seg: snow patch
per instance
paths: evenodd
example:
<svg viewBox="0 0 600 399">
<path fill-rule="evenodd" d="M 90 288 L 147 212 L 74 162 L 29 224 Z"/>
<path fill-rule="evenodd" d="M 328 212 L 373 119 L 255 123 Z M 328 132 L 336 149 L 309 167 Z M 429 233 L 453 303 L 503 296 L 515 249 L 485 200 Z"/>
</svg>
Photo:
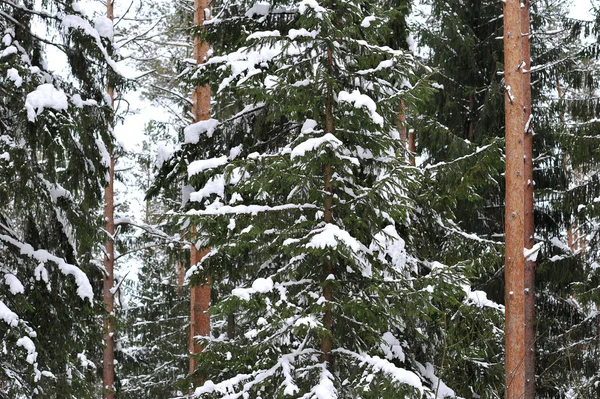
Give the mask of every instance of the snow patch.
<svg viewBox="0 0 600 399">
<path fill-rule="evenodd" d="M 85 106 L 94 106 L 98 105 L 97 101 L 93 100 L 83 100 L 79 94 L 74 94 L 71 98 L 71 102 L 78 108 L 82 108 Z"/>
<path fill-rule="evenodd" d="M 205 185 L 200 191 L 191 193 L 189 199 L 190 201 L 195 202 L 201 202 L 205 198 L 209 197 L 211 194 L 215 194 L 222 198 L 224 197 L 224 193 L 225 181 L 223 174 L 216 176 L 209 179 Z"/>
<path fill-rule="evenodd" d="M 18 339 L 16 343 L 16 345 L 22 347 L 26 350 L 28 354 L 27 355 L 26 361 L 31 364 L 34 364 L 37 358 L 37 354 L 34 343 L 33 342 L 29 337 L 23 337 L 19 339 Z"/>
<path fill-rule="evenodd" d="M 375 21 L 377 18 L 374 16 L 366 16 L 361 23 L 361 27 L 367 28 L 371 26 L 371 23 Z"/>
<path fill-rule="evenodd" d="M 355 252 L 359 251 L 361 247 L 360 243 L 346 231 L 341 229 L 336 225 L 329 223 L 323 228 L 316 231 L 320 231 L 312 237 L 309 243 L 305 244 L 307 248 L 318 248 L 323 249 L 327 247 L 336 248 L 340 242 L 350 248 Z"/>
<path fill-rule="evenodd" d="M 94 21 L 94 26 L 100 37 L 109 38 L 107 39 L 112 40 L 114 32 L 114 28 L 112 20 L 104 16 L 98 16 Z"/>
<path fill-rule="evenodd" d="M 272 31 L 263 31 L 255 32 L 249 35 L 246 39 L 247 40 L 260 39 L 268 37 L 280 37 L 281 35 L 279 30 L 274 30 Z"/>
<path fill-rule="evenodd" d="M 63 91 L 56 89 L 52 84 L 43 84 L 37 87 L 35 91 L 29 93 L 26 97 L 25 107 L 27 111 L 28 120 L 32 122 L 35 121 L 36 117 L 42 113 L 45 108 L 51 108 L 59 111 L 68 109 L 68 104 L 67 97 Z"/>
<path fill-rule="evenodd" d="M 328 133 L 321 137 L 312 138 L 305 141 L 293 148 L 291 154 L 291 158 L 293 159 L 299 156 L 304 156 L 308 152 L 313 151 L 319 147 L 324 144 L 329 144 L 333 149 L 340 147 L 343 143 L 332 134 Z"/>
<path fill-rule="evenodd" d="M 9 273 L 5 275 L 5 282 L 9 287 L 10 292 L 14 295 L 21 294 L 25 293 L 24 292 L 24 287 L 22 284 L 15 275 Z"/>
<path fill-rule="evenodd" d="M 0 302 L 0 319 L 1 319 L 11 327 L 16 327 L 18 324 L 19 319 L 17 315 L 13 312 L 1 301 Z"/>
<path fill-rule="evenodd" d="M 306 37 L 315 38 L 320 32 L 320 30 L 316 30 L 310 31 L 304 28 L 300 28 L 302 29 L 290 29 L 288 35 L 288 36 L 291 40 L 295 40 L 298 37 Z"/>
<path fill-rule="evenodd" d="M 227 156 L 222 156 L 220 157 L 194 161 L 188 165 L 188 177 L 191 177 L 206 170 L 213 169 L 225 165 L 228 161 Z"/>
<path fill-rule="evenodd" d="M 14 68 L 9 68 L 7 71 L 7 78 L 12 81 L 15 85 L 17 87 L 21 87 L 23 82 L 23 80 L 19 74 L 18 70 Z"/>
<path fill-rule="evenodd" d="M 341 91 L 338 95 L 338 102 L 348 102 L 354 104 L 355 108 L 359 109 L 363 107 L 367 108 L 371 116 L 373 122 L 383 127 L 384 122 L 383 117 L 376 112 L 376 105 L 375 101 L 365 94 L 361 94 L 359 90 L 357 89 L 350 93 L 345 91 Z"/>
<path fill-rule="evenodd" d="M 214 132 L 219 125 L 219 121 L 211 118 L 211 119 L 200 121 L 188 126 L 184 130 L 184 139 L 186 144 L 197 144 L 199 140 L 200 134 L 206 134 L 209 139 L 213 136 Z"/>
</svg>

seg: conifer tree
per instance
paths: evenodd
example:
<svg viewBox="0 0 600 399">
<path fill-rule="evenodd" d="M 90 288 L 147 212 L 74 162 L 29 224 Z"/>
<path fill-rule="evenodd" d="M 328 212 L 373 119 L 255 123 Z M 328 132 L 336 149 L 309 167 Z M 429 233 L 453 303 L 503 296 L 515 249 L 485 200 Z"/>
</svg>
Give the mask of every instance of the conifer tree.
<svg viewBox="0 0 600 399">
<path fill-rule="evenodd" d="M 176 185 L 171 185 L 170 189 L 165 191 L 157 198 L 145 202 L 145 219 L 141 221 L 146 229 L 152 227 L 153 231 L 144 233 L 130 227 L 123 232 L 131 237 L 126 244 L 132 253 L 123 252 L 119 256 L 131 256 L 140 267 L 136 276 L 132 276 L 123 283 L 126 305 L 121 313 L 121 336 L 118 342 L 118 361 L 117 374 L 120 386 L 120 398 L 173 398 L 182 390 L 178 388 L 187 373 L 189 362 L 187 352 L 189 321 L 189 293 L 180 286 L 178 280 L 179 269 L 189 267 L 189 244 L 185 248 L 178 237 L 181 227 L 173 224 L 171 219 L 165 217 L 166 212 L 174 202 L 180 201 L 181 189 Z M 151 122 L 146 127 L 147 138 L 140 153 L 135 156 L 135 163 L 140 167 L 133 180 L 139 183 L 139 188 L 143 193 L 148 190 L 154 178 L 153 174 L 160 160 L 155 158 L 170 141 L 168 125 Z M 169 237 L 174 241 L 168 242 Z"/>
<path fill-rule="evenodd" d="M 285 393 L 329 397 L 405 397 L 453 393 L 436 375 L 438 366 L 466 365 L 473 356 L 490 360 L 499 352 L 478 342 L 484 333 L 498 342 L 494 329 L 499 307 L 470 290 L 465 270 L 471 266 L 446 256 L 455 266 L 445 266 L 418 241 L 441 215 L 435 210 L 445 207 L 427 193 L 426 176 L 401 160 L 396 130 L 398 105 L 402 97 L 412 110 L 423 86 L 421 69 L 407 51 L 387 46 L 381 33 L 399 10 L 364 1 L 342 6 L 303 1 L 289 5 L 244 2 L 215 9 L 215 17 L 207 26 L 207 39 L 214 48 L 212 58 L 196 72 L 194 83 L 210 83 L 215 95 L 213 118 L 185 128 L 185 144 L 165 163 L 156 186 L 164 185 L 168 178 L 185 175 L 194 188 L 186 216 L 201 234 L 197 248 L 212 248 L 208 256 L 188 273 L 189 280 L 202 282 L 209 272 L 213 282 L 213 339 L 205 339 L 206 350 L 199 358 L 199 377 L 206 382 L 194 392 L 202 397 L 219 397 L 229 393 L 268 397 Z M 438 349 L 451 329 L 451 339 L 458 339 L 457 323 L 444 323 L 444 312 L 461 310 L 458 319 L 476 323 L 475 313 L 486 316 L 473 336 L 477 343 L 468 351 L 452 342 L 442 356 Z M 459 388 L 466 392 L 491 392 L 495 384 L 472 384 Z M 422 210 L 420 206 L 435 202 L 434 209 Z M 491 365 L 470 363 L 480 371 Z"/>
<path fill-rule="evenodd" d="M 574 388 L 574 383 L 561 377 L 566 369 L 593 370 L 589 356 L 580 350 L 593 335 L 592 319 L 586 317 L 590 304 L 583 305 L 569 298 L 579 289 L 589 294 L 590 285 L 580 283 L 594 280 L 590 277 L 584 278 L 586 267 L 580 254 L 573 254 L 568 248 L 568 231 L 574 217 L 586 202 L 581 194 L 586 192 L 593 196 L 594 187 L 591 181 L 579 190 L 575 189 L 565 162 L 572 159 L 584 160 L 588 156 L 574 142 L 583 143 L 568 126 L 582 127 L 587 124 L 569 122 L 568 103 L 580 111 L 593 109 L 593 95 L 580 95 L 582 87 L 593 84 L 593 79 L 585 78 L 585 58 L 594 57 L 596 44 L 581 44 L 580 35 L 591 30 L 591 25 L 570 19 L 564 3 L 532 2 L 532 80 L 533 118 L 529 126 L 534 132 L 534 163 L 536 239 L 543 242 L 543 249 L 538 257 L 536 295 L 538 303 L 537 312 L 538 375 L 537 394 L 542 397 L 557 397 Z M 469 144 L 473 140 L 479 148 L 485 148 L 503 134 L 502 93 L 501 41 L 494 39 L 501 36 L 502 22 L 499 18 L 502 2 L 474 2 L 432 1 L 432 17 L 421 35 L 432 52 L 431 60 L 440 72 L 437 76 L 439 90 L 434 97 L 433 110 L 425 106 L 427 124 L 417 125 L 428 134 L 419 135 L 419 144 L 427 158 L 424 163 L 446 161 L 454 154 L 466 156 L 470 151 Z M 476 232 L 480 238 L 496 238 L 502 231 L 503 166 L 495 154 L 488 163 L 479 158 L 477 164 L 464 162 L 457 175 L 439 174 L 437 179 L 450 187 L 468 187 L 466 199 L 451 205 L 461 226 L 468 232 Z M 503 302 L 502 288 L 497 272 L 501 264 L 493 261 L 479 265 L 479 285 L 496 301 Z M 556 91 L 573 93 L 556 99 Z M 472 109 L 471 93 L 475 94 L 475 118 Z M 438 120 L 444 125 L 434 129 Z M 470 246 L 460 246 L 463 251 Z"/>
<path fill-rule="evenodd" d="M 76 3 L 24 1 L 20 4 L 5 1 L 0 6 L 0 80 L 0 154 L 0 201 L 3 207 L 0 213 L 0 338 L 4 352 L 0 361 L 0 391 L 10 397 L 87 398 L 97 397 L 99 385 L 96 376 L 99 357 L 101 327 L 96 316 L 101 306 L 94 306 L 94 288 L 90 281 L 98 281 L 100 274 L 92 256 L 94 244 L 99 241 L 101 190 L 105 182 L 105 172 L 108 165 L 107 149 L 113 145 L 108 123 L 111 112 L 106 103 L 103 78 L 109 60 L 107 47 L 112 25 L 100 18 L 93 22 L 83 15 Z M 68 61 L 69 77 L 56 72 L 61 70 L 50 51 L 59 52 Z M 43 37 L 39 34 L 41 26 L 47 33 Z"/>
</svg>

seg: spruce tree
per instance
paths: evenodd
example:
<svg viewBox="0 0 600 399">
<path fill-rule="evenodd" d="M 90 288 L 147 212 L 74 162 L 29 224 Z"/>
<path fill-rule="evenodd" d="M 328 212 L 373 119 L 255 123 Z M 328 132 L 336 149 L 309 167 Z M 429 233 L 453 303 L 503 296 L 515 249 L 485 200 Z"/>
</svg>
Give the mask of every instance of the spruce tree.
<svg viewBox="0 0 600 399">
<path fill-rule="evenodd" d="M 3 82 L 0 86 L 0 202 L 3 208 L 0 212 L 0 335 L 3 354 L 0 361 L 0 391 L 10 397 L 85 398 L 97 397 L 99 385 L 96 375 L 99 360 L 101 326 L 97 317 L 101 306 L 94 301 L 95 288 L 90 282 L 101 278 L 92 254 L 94 245 L 99 240 L 101 190 L 105 183 L 106 156 L 113 140 L 108 124 L 111 113 L 105 100 L 103 79 L 108 61 L 106 20 L 100 19 L 93 22 L 83 16 L 76 3 L 24 1 L 20 4 L 5 2 L 0 5 L 0 78 Z M 68 75 L 59 73 L 61 68 L 56 61 L 56 50 L 67 61 Z M 41 36 L 40 27 L 47 33 Z"/>
<path fill-rule="evenodd" d="M 175 184 L 159 198 L 146 200 L 144 226 L 153 229 L 145 234 L 131 227 L 123 232 L 130 237 L 125 246 L 132 251 L 133 262 L 139 264 L 140 268 L 124 282 L 124 299 L 127 303 L 121 313 L 121 337 L 118 341 L 118 373 L 120 389 L 119 398 L 173 398 L 182 390 L 178 388 L 188 369 L 187 351 L 189 320 L 189 293 L 179 284 L 179 270 L 189 265 L 189 244 L 185 250 L 178 237 L 180 226 L 172 225 L 172 220 L 163 216 L 172 204 L 180 199 L 180 188 Z M 168 139 L 168 128 L 165 124 L 149 123 L 146 128 L 148 140 L 144 142 L 142 152 L 134 158 L 140 169 L 134 178 L 142 192 L 148 191 L 158 161 L 155 156 L 158 148 L 164 148 L 164 144 L 157 142 Z M 151 233 L 165 233 L 158 236 Z M 169 235 L 173 241 L 168 243 Z"/>
<path fill-rule="evenodd" d="M 501 307 L 484 298 L 484 293 L 471 291 L 467 277 L 470 264 L 459 259 L 435 255 L 420 239 L 429 239 L 427 227 L 440 230 L 438 220 L 451 215 L 443 200 L 428 193 L 427 174 L 406 165 L 396 130 L 399 102 L 404 99 L 410 111 L 423 95 L 423 77 L 432 71 L 420 67 L 408 51 L 390 47 L 389 36 L 382 34 L 400 10 L 365 1 L 342 5 L 305 1 L 291 4 L 241 2 L 214 9 L 215 18 L 204 25 L 214 53 L 205 66 L 198 67 L 193 84 L 210 83 L 214 94 L 213 118 L 185 128 L 185 143 L 164 165 L 155 188 L 178 176 L 186 176 L 195 189 L 183 217 L 198 228 L 197 248 L 211 248 L 209 255 L 187 273 L 191 283 L 202 283 L 210 274 L 213 284 L 213 337 L 206 340 L 197 375 L 205 382 L 194 393 L 204 397 L 219 397 L 229 394 L 269 397 L 284 394 L 331 397 L 414 397 L 455 394 L 437 376 L 441 368 L 451 380 L 454 364 L 489 375 L 484 369 L 498 370 L 498 347 L 481 342 L 482 335 L 499 342 L 496 330 Z M 497 386 L 474 382 L 464 388 L 456 377 L 457 386 L 467 394 L 492 392 Z M 473 322 L 475 345 L 467 346 L 457 320 Z"/>
<path fill-rule="evenodd" d="M 594 337 L 593 317 L 588 319 L 594 275 L 589 273 L 592 260 L 585 262 L 581 252 L 575 254 L 569 249 L 568 236 L 574 219 L 585 225 L 583 207 L 594 195 L 595 186 L 591 179 L 582 185 L 574 183 L 572 171 L 589 160 L 590 134 L 585 135 L 581 129 L 588 126 L 586 113 L 594 107 L 593 84 L 586 61 L 597 54 L 596 43 L 580 43 L 580 35 L 591 32 L 591 25 L 568 18 L 565 3 L 532 2 L 532 81 L 533 117 L 530 126 L 534 133 L 534 163 L 536 240 L 543 242 L 543 249 L 538 257 L 536 292 L 538 334 L 537 395 L 543 397 L 559 397 L 578 385 L 583 393 L 588 386 L 594 365 L 584 343 Z M 498 140 L 503 134 L 502 79 L 502 42 L 495 39 L 501 36 L 501 2 L 475 2 L 431 1 L 432 17 L 422 29 L 422 39 L 432 51 L 430 60 L 440 73 L 436 76 L 439 90 L 425 111 L 424 124 L 418 124 L 420 150 L 425 156 L 425 164 L 443 161 L 472 153 L 474 141 L 478 152 L 464 159 L 460 168 L 449 169 L 453 174 L 438 174 L 437 180 L 465 195 L 456 203 L 448 202 L 464 229 L 482 238 L 499 240 L 503 230 L 503 185 L 501 157 L 487 150 L 498 150 Z M 476 286 L 482 288 L 497 302 L 503 303 L 502 285 L 498 272 L 501 266 L 499 257 L 479 264 L 479 278 Z M 586 370 L 576 373 L 580 379 L 564 380 L 564 369 Z M 586 293 L 581 303 L 569 298 L 578 291 Z M 459 252 L 468 249 L 469 245 L 457 247 Z M 578 118 L 583 123 L 574 123 L 571 118 Z"/>
</svg>

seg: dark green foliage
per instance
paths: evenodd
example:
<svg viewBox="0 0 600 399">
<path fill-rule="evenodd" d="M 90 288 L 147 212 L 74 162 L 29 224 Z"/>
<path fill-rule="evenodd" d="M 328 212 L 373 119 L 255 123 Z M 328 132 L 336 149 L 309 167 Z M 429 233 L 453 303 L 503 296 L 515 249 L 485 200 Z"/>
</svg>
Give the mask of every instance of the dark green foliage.
<svg viewBox="0 0 600 399">
<path fill-rule="evenodd" d="M 92 255 L 101 237 L 99 228 L 102 222 L 99 215 L 106 170 L 106 148 L 112 146 L 110 127 L 111 110 L 105 103 L 103 78 L 107 65 L 98 45 L 83 30 L 66 28 L 60 36 L 61 19 L 50 17 L 35 17 L 37 26 L 47 27 L 47 38 L 41 38 L 32 32 L 34 3 L 27 0 L 21 7 L 4 2 L 0 7 L 0 80 L 0 230 L 0 300 L 19 320 L 0 320 L 0 337 L 4 353 L 0 361 L 0 391 L 12 398 L 30 397 L 57 398 L 96 398 L 98 385 L 97 369 L 101 348 L 101 304 L 93 297 L 101 293 L 88 282 L 102 278 Z M 74 76 L 68 79 L 50 70 L 56 66 L 47 56 L 48 46 L 69 51 L 68 58 Z M 47 4 L 49 12 L 74 13 L 72 6 L 53 1 Z M 44 105 L 39 108 L 35 105 L 36 96 Z M 93 101 L 82 104 L 81 99 Z"/>
<path fill-rule="evenodd" d="M 469 255 L 487 251 L 490 255 L 469 263 L 453 244 L 463 243 L 460 229 L 451 222 L 454 202 L 476 191 L 464 187 L 441 197 L 430 191 L 437 176 L 454 172 L 443 166 L 424 173 L 408 166 L 395 155 L 403 154 L 394 131 L 401 97 L 412 112 L 428 91 L 422 81 L 431 71 L 417 64 L 410 53 L 396 49 L 408 47 L 404 17 L 408 4 L 359 2 L 339 6 L 327 3 L 322 10 L 305 3 L 305 11 L 277 1 L 262 10 L 250 2 L 230 3 L 213 11 L 219 18 L 210 22 L 203 33 L 213 49 L 213 58 L 196 72 L 191 82 L 211 85 L 214 94 L 213 121 L 203 122 L 186 129 L 186 143 L 164 164 L 152 193 L 176 178 L 186 177 L 195 190 L 181 218 L 199 226 L 198 247 L 213 250 L 194 270 L 191 283 L 204 282 L 208 272 L 213 282 L 213 337 L 199 360 L 198 376 L 208 381 L 195 393 L 217 398 L 228 392 L 244 392 L 253 397 L 279 397 L 285 394 L 308 395 L 317 391 L 341 397 L 420 397 L 418 386 L 428 398 L 438 389 L 438 373 L 463 395 L 501 390 L 502 376 L 498 328 L 501 314 L 486 301 L 472 302 L 468 277 L 480 277 L 474 266 L 498 257 L 493 243 L 484 243 Z M 334 288 L 332 331 L 324 328 L 322 287 L 330 281 Z M 325 168 L 332 169 L 333 222 L 323 223 Z M 331 333 L 334 349 L 333 365 L 321 361 L 320 340 Z M 333 136 L 325 135 L 327 102 L 333 97 Z M 500 158 L 497 142 L 473 159 Z M 468 346 L 463 340 L 463 320 L 476 324 Z M 491 171 L 471 166 L 474 180 Z M 332 263 L 331 281 L 323 273 L 323 264 Z M 204 169 L 201 159 L 217 164 Z M 444 241 L 448 244 L 435 251 L 436 245 Z M 353 105 L 354 98 L 366 103 Z M 448 350 L 439 351 L 445 341 Z"/>
</svg>

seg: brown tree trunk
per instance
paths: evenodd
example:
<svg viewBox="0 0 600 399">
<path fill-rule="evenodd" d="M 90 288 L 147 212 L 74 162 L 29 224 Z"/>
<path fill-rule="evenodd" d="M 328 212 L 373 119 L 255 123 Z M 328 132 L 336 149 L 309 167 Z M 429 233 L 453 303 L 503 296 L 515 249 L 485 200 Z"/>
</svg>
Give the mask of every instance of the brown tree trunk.
<svg viewBox="0 0 600 399">
<path fill-rule="evenodd" d="M 324 282 L 323 291 L 323 296 L 326 301 L 324 309 L 323 324 L 328 331 L 322 337 L 321 343 L 322 361 L 332 364 L 332 313 L 333 291 L 333 286 L 327 279 L 329 275 L 333 273 L 333 265 L 331 261 L 326 261 L 323 265 L 322 277 Z M 324 165 L 324 184 L 325 198 L 324 205 L 325 209 L 324 214 L 324 221 L 327 223 L 333 223 L 333 197 L 331 181 L 332 175 L 332 169 L 330 164 Z M 326 106 L 325 125 L 326 133 L 334 134 L 333 107 L 333 92 L 330 86 L 327 90 Z M 332 50 L 328 48 L 328 69 L 331 74 L 333 71 L 333 59 Z"/>
<path fill-rule="evenodd" d="M 198 343 L 195 337 L 200 336 L 206 337 L 210 335 L 210 317 L 209 312 L 211 291 L 210 286 L 210 276 L 204 284 L 200 285 L 195 285 L 191 287 L 191 296 L 190 305 L 191 317 L 189 341 L 189 350 L 192 355 L 198 354 L 202 352 L 204 347 Z M 209 249 L 197 250 L 195 245 L 192 243 L 191 256 L 191 266 L 196 264 L 211 251 Z M 197 357 L 193 356 L 190 359 L 190 375 L 194 372 L 198 363 Z M 203 382 L 198 380 L 197 383 Z"/>
<path fill-rule="evenodd" d="M 105 344 L 103 356 L 103 376 L 104 398 L 109 399 L 114 399 L 114 325 L 114 296 L 112 289 L 114 286 L 114 243 L 113 239 L 115 231 L 114 226 L 114 158 L 112 155 L 110 159 L 109 180 L 109 184 L 105 189 L 105 193 L 104 197 L 105 201 L 104 212 L 106 233 L 110 236 L 105 240 L 105 246 L 104 267 L 105 269 L 103 291 L 103 298 L 106 311 L 104 322 L 104 340 Z"/>
<path fill-rule="evenodd" d="M 529 90 L 528 75 L 529 55 L 528 22 L 522 20 L 521 0 L 505 0 L 504 5 L 504 72 L 507 91 L 505 95 L 506 139 L 506 195 L 505 228 L 506 251 L 505 258 L 505 300 L 506 310 L 505 333 L 506 355 L 505 367 L 506 379 L 506 399 L 521 399 L 525 397 L 526 385 L 531 387 L 532 381 L 526 384 L 528 376 L 526 369 L 531 366 L 528 356 L 535 355 L 529 349 L 526 332 L 529 312 L 526 308 L 526 303 L 533 303 L 533 291 L 526 292 L 525 288 L 530 288 L 530 276 L 525 277 L 524 239 L 529 240 L 529 222 L 528 217 L 533 215 L 526 207 L 530 200 L 525 198 L 532 193 L 533 183 L 528 177 L 526 164 L 531 162 L 531 144 L 526 144 L 526 136 L 531 136 L 525 128 L 529 120 L 530 110 L 530 94 L 524 93 Z"/>
<path fill-rule="evenodd" d="M 415 166 L 416 147 L 415 136 L 416 135 L 414 130 L 410 129 L 408 133 L 408 144 L 409 158 L 409 162 L 411 166 Z"/>
<path fill-rule="evenodd" d="M 406 116 L 406 106 L 404 101 L 401 98 L 398 113 L 398 118 L 397 129 L 399 133 L 402 151 L 402 159 L 405 159 L 404 154 L 406 149 L 407 141 Z"/>
<path fill-rule="evenodd" d="M 105 242 L 105 249 L 104 264 L 105 272 L 103 282 L 103 299 L 106 311 L 106 315 L 104 321 L 104 341 L 105 345 L 103 355 L 103 397 L 107 399 L 114 399 L 115 395 L 114 386 L 114 321 L 115 317 L 114 312 L 114 294 L 112 290 L 114 286 L 114 236 L 115 232 L 114 223 L 114 172 L 115 162 L 114 157 L 111 153 L 110 159 L 109 172 L 109 181 L 104 193 L 104 209 L 105 229 L 108 236 Z M 113 0 L 107 0 L 107 17 L 112 21 L 114 18 Z M 114 89 L 109 80 L 107 83 L 107 91 L 111 100 L 111 107 L 114 107 Z"/>
<path fill-rule="evenodd" d="M 190 333 L 189 350 L 191 355 L 189 371 L 191 375 L 197 367 L 198 362 L 196 357 L 194 356 L 202 352 L 204 348 L 196 342 L 195 336 L 210 336 L 210 316 L 208 312 L 210 305 L 211 290 L 210 281 L 210 276 L 207 276 L 204 284 L 191 287 L 190 310 Z M 193 97 L 193 108 L 194 122 L 210 119 L 210 86 L 206 85 L 200 85 L 194 90 Z M 209 19 L 210 5 L 210 0 L 194 0 L 194 21 L 196 26 L 202 26 L 205 20 Z M 194 54 L 197 64 L 202 64 L 207 60 L 209 47 L 208 43 L 200 37 L 194 37 Z M 191 266 L 195 265 L 210 251 L 209 249 L 197 250 L 196 246 L 192 243 L 191 258 Z M 196 234 L 192 234 L 191 240 L 194 244 Z M 194 383 L 202 383 L 201 378 Z"/>
<path fill-rule="evenodd" d="M 525 221 L 524 226 L 524 248 L 531 249 L 534 244 L 534 190 L 533 167 L 533 136 L 531 126 L 531 103 L 530 58 L 530 33 L 529 0 L 524 0 L 521 10 L 521 33 L 524 35 L 522 39 L 522 59 L 524 63 L 521 71 L 523 96 L 523 118 L 525 122 L 524 133 L 524 179 L 525 183 L 524 204 Z M 535 399 L 535 356 L 536 336 L 535 313 L 535 260 L 525 259 L 524 281 L 525 293 L 524 306 L 525 328 L 525 356 L 524 360 L 525 372 L 525 392 L 524 399 Z"/>
</svg>

